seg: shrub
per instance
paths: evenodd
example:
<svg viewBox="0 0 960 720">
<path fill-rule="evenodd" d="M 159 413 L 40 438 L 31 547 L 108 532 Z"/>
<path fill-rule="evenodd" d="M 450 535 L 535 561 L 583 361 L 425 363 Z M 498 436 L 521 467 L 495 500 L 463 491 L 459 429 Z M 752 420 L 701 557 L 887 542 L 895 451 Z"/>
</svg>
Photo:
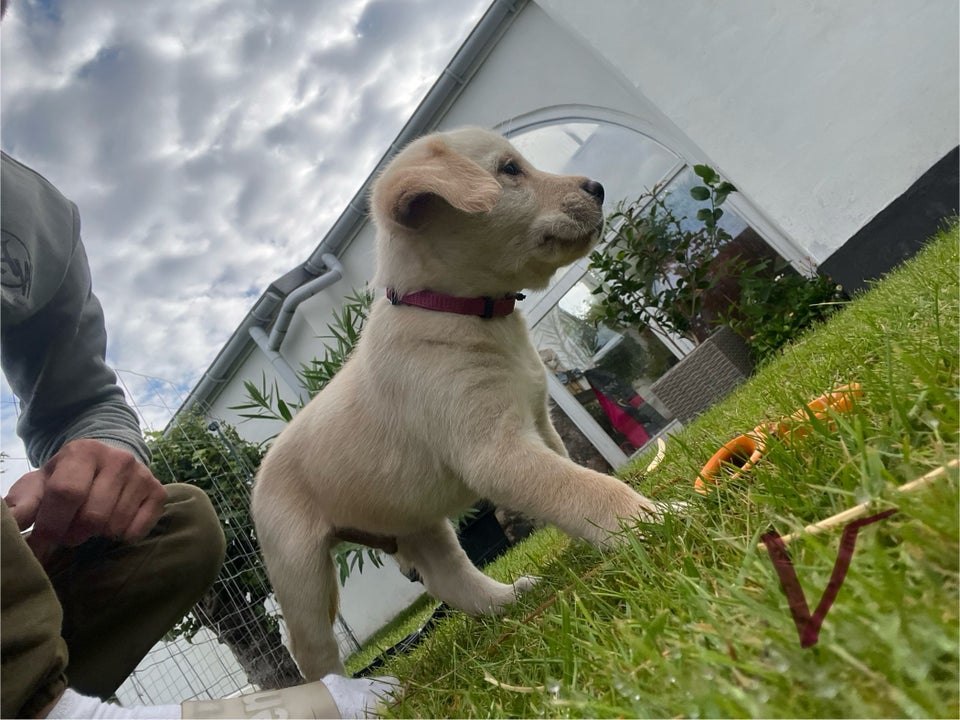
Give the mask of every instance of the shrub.
<svg viewBox="0 0 960 720">
<path fill-rule="evenodd" d="M 689 189 L 692 199 L 710 203 L 696 212 L 698 225 L 674 213 L 661 186 L 656 186 L 631 202 L 622 202 L 606 221 L 614 234 L 606 248 L 591 253 L 590 266 L 601 281 L 593 293 L 600 296 L 595 317 L 616 326 L 636 327 L 655 322 L 663 329 L 699 343 L 718 325 L 727 324 L 746 340 L 758 361 L 769 356 L 810 325 L 832 313 L 846 296 L 830 279 L 819 275 L 811 268 L 809 274 L 800 273 L 772 251 L 751 229 L 734 239 L 718 223 L 724 212 L 720 206 L 737 189 L 706 165 L 696 165 L 693 170 L 703 183 Z"/>
<path fill-rule="evenodd" d="M 687 217 L 677 217 L 667 204 L 667 196 L 659 185 L 645 192 L 632 202 L 621 202 L 606 222 L 615 231 L 607 247 L 590 255 L 591 269 L 597 273 L 601 282 L 593 293 L 601 296 L 599 304 L 602 319 L 614 325 L 637 326 L 656 321 L 663 329 L 686 337 L 696 343 L 706 338 L 710 331 L 701 316 L 704 293 L 714 285 L 708 270 L 719 249 L 732 238 L 718 223 L 724 212 L 721 206 L 735 187 L 724 181 L 708 166 L 698 165 L 693 169 L 705 184 L 692 187 L 689 194 L 697 201 L 709 201 L 711 206 L 700 208 L 696 216 L 699 226 L 686 223 Z"/>
</svg>

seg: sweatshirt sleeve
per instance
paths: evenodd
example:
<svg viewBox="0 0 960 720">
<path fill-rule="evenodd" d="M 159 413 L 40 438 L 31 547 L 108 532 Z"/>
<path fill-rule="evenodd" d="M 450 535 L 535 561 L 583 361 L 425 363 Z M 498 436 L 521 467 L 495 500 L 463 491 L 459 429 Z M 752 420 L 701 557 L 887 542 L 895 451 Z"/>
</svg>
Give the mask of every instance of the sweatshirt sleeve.
<svg viewBox="0 0 960 720">
<path fill-rule="evenodd" d="M 16 432 L 24 441 L 31 464 L 39 467 L 69 441 L 81 438 L 95 439 L 130 451 L 142 462 L 149 462 L 149 454 L 136 414 L 128 404 L 114 373 L 105 363 L 106 333 L 102 308 L 93 292 L 89 267 L 81 239 L 78 209 L 39 175 L 4 155 L 0 207 L 3 249 L 3 319 L 1 352 L 4 375 L 22 404 Z M 10 282 L 10 270 L 18 270 L 15 284 Z"/>
</svg>

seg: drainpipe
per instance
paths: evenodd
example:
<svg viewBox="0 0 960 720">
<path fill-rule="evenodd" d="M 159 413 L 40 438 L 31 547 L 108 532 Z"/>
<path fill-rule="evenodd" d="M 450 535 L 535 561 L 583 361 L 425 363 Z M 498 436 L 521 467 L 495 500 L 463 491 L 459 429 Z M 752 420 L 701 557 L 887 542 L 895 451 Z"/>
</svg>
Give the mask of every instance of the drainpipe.
<svg viewBox="0 0 960 720">
<path fill-rule="evenodd" d="M 277 351 L 269 348 L 268 336 L 262 328 L 258 326 L 249 327 L 248 333 L 267 358 L 277 376 L 293 391 L 299 395 L 303 388 L 302 383 L 296 372 L 281 354 Z"/>
<path fill-rule="evenodd" d="M 301 303 L 340 280 L 344 272 L 342 265 L 336 257 L 329 253 L 323 253 L 320 258 L 327 271 L 310 281 L 290 292 L 285 299 L 268 338 L 268 349 L 278 351 L 292 320 L 296 309 Z M 305 269 L 312 273 L 320 272 L 312 257 L 305 265 Z"/>
<path fill-rule="evenodd" d="M 258 318 L 261 322 L 249 328 L 248 333 L 267 358 L 277 374 L 291 390 L 299 394 L 303 387 L 302 382 L 297 373 L 280 353 L 280 347 L 289 327 L 297 307 L 304 301 L 340 280 L 343 275 L 343 266 L 333 254 L 324 253 L 319 258 L 327 270 L 310 281 L 292 291 L 284 300 L 269 336 L 262 328 L 270 318 Z M 315 258 L 311 257 L 305 264 L 305 269 L 312 273 L 320 273 L 320 269 L 315 262 Z"/>
</svg>

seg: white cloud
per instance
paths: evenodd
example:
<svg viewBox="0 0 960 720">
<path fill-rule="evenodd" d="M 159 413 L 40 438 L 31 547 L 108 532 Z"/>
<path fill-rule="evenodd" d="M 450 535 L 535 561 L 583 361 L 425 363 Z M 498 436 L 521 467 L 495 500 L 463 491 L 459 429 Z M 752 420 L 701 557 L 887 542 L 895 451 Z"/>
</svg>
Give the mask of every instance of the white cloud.
<svg viewBox="0 0 960 720">
<path fill-rule="evenodd" d="M 308 255 L 339 215 L 486 8 L 490 0 L 328 0 L 159 0 L 131 3 L 126 0 L 14 0 L 3 23 L 2 146 L 8 152 L 46 176 L 79 207 L 96 290 L 107 315 L 110 362 L 126 370 L 167 379 L 182 390 L 193 385 L 266 285 Z M 11 435 L 11 406 L 4 394 L 2 447 L 12 456 L 24 454 Z M 157 392 L 155 386 L 144 382 L 134 394 Z M 153 409 L 154 423 L 164 415 Z"/>
</svg>

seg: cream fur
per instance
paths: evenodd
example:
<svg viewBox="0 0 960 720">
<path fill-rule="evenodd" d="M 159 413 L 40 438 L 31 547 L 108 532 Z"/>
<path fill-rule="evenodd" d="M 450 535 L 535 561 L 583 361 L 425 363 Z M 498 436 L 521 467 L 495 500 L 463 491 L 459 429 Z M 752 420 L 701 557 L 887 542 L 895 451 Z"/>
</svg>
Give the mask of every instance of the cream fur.
<svg viewBox="0 0 960 720">
<path fill-rule="evenodd" d="M 336 603 L 337 580 L 331 555 L 337 527 L 396 538 L 398 563 L 417 569 L 429 593 L 468 613 L 496 612 L 534 583 L 529 577 L 507 586 L 490 579 L 468 561 L 448 520 L 482 497 L 553 523 L 568 533 L 599 545 L 608 542 L 625 520 L 655 513 L 652 503 L 616 479 L 573 464 L 548 416 L 545 370 L 519 313 L 488 320 L 391 304 L 381 298 L 374 305 L 358 346 L 334 380 L 293 419 L 265 456 L 253 493 L 253 513 L 266 564 L 289 629 L 293 654 L 308 680 L 343 670 L 327 610 Z M 548 174 L 535 170 L 501 136 L 485 130 L 467 129 L 420 138 L 400 153 L 378 178 L 371 201 L 378 230 L 376 284 L 405 292 L 426 289 L 462 296 L 496 296 L 546 284 L 556 269 L 585 255 L 596 243 L 603 219 L 599 201 L 585 189 L 586 178 Z"/>
</svg>

